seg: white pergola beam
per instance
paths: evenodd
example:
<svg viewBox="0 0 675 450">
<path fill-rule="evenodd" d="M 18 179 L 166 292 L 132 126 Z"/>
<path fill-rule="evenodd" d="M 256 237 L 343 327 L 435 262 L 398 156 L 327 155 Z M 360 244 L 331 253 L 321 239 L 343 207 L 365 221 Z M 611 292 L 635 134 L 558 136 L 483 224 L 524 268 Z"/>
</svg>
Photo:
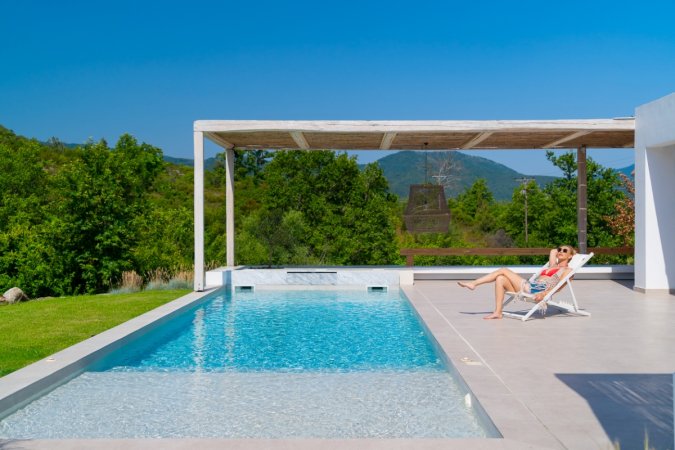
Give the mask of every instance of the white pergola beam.
<svg viewBox="0 0 675 450">
<path fill-rule="evenodd" d="M 494 132 L 492 131 L 486 131 L 488 132 L 484 132 L 480 133 L 462 146 L 462 149 L 470 149 L 489 138 Z"/>
<path fill-rule="evenodd" d="M 296 143 L 300 149 L 309 149 L 310 147 L 303 133 L 299 131 L 294 131 L 290 132 L 290 134 L 293 139 Z"/>
<path fill-rule="evenodd" d="M 230 120 L 199 120 L 194 122 L 194 130 L 206 132 L 208 137 L 211 132 L 251 132 L 262 131 L 295 132 L 372 133 L 398 133 L 407 132 L 412 133 L 435 132 L 468 132 L 481 133 L 490 131 L 494 132 L 563 131 L 577 132 L 582 131 L 632 131 L 636 128 L 634 119 L 580 119 L 578 120 L 517 120 L 469 121 L 266 121 L 248 120 L 244 121 Z"/>
<path fill-rule="evenodd" d="M 234 148 L 234 144 L 229 142 L 221 137 L 215 133 L 205 133 L 205 136 L 210 140 L 216 144 L 224 148 L 225 149 Z"/>
<path fill-rule="evenodd" d="M 387 132 L 389 133 L 384 133 L 380 146 L 380 150 L 389 150 L 393 142 L 396 137 L 397 133 L 393 132 Z"/>
<path fill-rule="evenodd" d="M 575 139 L 581 137 L 590 133 L 592 131 L 579 131 L 554 141 L 542 146 L 542 148 L 551 148 L 556 147 L 564 143 Z"/>
</svg>

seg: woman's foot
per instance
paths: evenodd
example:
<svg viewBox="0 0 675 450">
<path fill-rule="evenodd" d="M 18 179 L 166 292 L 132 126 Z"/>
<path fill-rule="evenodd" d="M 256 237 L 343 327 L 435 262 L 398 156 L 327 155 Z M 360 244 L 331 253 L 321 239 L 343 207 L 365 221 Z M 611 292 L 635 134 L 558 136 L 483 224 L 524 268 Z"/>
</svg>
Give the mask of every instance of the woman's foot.
<svg viewBox="0 0 675 450">
<path fill-rule="evenodd" d="M 457 283 L 459 286 L 473 290 L 475 289 L 475 285 L 474 284 L 470 282 L 465 282 L 461 281 Z"/>
<path fill-rule="evenodd" d="M 498 319 L 502 319 L 502 315 L 501 314 L 493 313 L 489 315 L 484 317 L 483 319 L 487 320 Z"/>
</svg>

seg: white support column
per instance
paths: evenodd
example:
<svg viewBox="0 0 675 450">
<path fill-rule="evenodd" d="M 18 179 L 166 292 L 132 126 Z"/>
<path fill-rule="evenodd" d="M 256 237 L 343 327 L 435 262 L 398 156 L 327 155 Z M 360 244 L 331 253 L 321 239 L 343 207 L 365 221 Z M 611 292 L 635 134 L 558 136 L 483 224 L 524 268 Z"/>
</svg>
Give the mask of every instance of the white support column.
<svg viewBox="0 0 675 450">
<path fill-rule="evenodd" d="M 202 132 L 194 132 L 194 291 L 203 291 L 205 286 L 204 261 L 204 141 Z"/>
<path fill-rule="evenodd" d="M 665 291 L 675 295 L 675 207 L 672 196 L 675 191 L 675 129 L 675 93 L 636 108 L 635 164 L 635 289 L 639 291 Z"/>
<path fill-rule="evenodd" d="M 230 267 L 234 266 L 235 262 L 235 248 L 234 241 L 235 237 L 234 216 L 234 164 L 235 154 L 233 148 L 227 148 L 226 151 L 226 258 L 227 266 Z"/>
</svg>

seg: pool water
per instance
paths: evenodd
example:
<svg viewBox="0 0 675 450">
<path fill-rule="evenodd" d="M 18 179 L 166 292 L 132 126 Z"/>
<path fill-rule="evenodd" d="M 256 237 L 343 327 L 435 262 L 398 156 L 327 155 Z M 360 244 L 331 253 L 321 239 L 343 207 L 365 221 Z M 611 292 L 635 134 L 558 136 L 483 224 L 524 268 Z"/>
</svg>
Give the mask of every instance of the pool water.
<svg viewBox="0 0 675 450">
<path fill-rule="evenodd" d="M 158 437 L 293 438 L 423 438 L 484 437 L 488 435 L 474 411 L 465 405 L 463 392 L 438 355 L 407 300 L 398 291 L 371 293 L 360 291 L 295 291 L 222 292 L 190 311 L 165 324 L 98 362 L 84 373 L 0 421 L 0 438 L 135 438 Z"/>
</svg>

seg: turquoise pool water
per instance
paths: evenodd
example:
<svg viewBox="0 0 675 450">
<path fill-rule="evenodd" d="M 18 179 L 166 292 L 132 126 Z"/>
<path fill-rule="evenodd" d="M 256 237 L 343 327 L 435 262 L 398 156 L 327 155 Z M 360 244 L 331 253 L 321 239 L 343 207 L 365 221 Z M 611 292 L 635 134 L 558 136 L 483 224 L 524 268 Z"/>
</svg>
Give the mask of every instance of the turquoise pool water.
<svg viewBox="0 0 675 450">
<path fill-rule="evenodd" d="M 450 374 L 421 325 L 408 301 L 398 293 L 369 293 L 353 291 L 259 291 L 255 293 L 221 293 L 98 362 L 87 371 L 0 422 L 0 437 L 11 438 L 258 437 L 262 438 L 481 437 L 488 435 L 474 411 L 464 404 L 464 393 Z"/>
</svg>

